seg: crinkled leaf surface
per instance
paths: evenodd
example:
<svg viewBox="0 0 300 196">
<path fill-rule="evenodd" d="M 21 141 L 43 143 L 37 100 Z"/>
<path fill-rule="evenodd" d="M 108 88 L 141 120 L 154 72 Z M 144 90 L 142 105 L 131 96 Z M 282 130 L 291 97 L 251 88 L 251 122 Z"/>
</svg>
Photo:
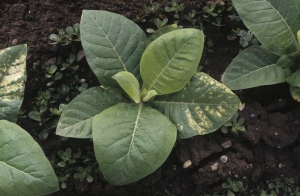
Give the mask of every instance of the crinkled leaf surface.
<svg viewBox="0 0 300 196">
<path fill-rule="evenodd" d="M 125 71 L 123 71 L 118 73 L 113 76 L 113 79 L 115 79 L 126 93 L 137 103 L 141 102 L 140 101 L 140 95 L 139 84 L 138 80 L 134 77 L 134 75 L 129 72 Z"/>
<path fill-rule="evenodd" d="M 300 87 L 300 69 L 298 70 L 290 75 L 290 76 L 286 78 L 286 81 L 292 86 L 296 87 Z"/>
<path fill-rule="evenodd" d="M 155 97 L 154 101 L 150 102 L 152 106 L 160 111 L 172 121 L 176 125 L 178 132 L 178 137 L 182 139 L 192 137 L 196 135 L 201 135 L 211 133 L 219 128 L 231 118 L 238 109 L 240 104 L 238 97 L 225 86 L 207 75 L 203 73 L 196 73 L 193 77 L 188 85 L 183 90 L 173 94 L 160 96 Z"/>
<path fill-rule="evenodd" d="M 133 22 L 121 15 L 104 11 L 83 10 L 80 26 L 81 40 L 85 55 L 90 66 L 102 85 L 109 86 L 117 85 L 116 81 L 111 78 L 114 75 L 120 71 L 128 71 L 134 74 L 136 77 L 139 76 L 139 65 L 140 59 L 145 47 L 145 42 L 147 38 L 144 32 Z"/>
<path fill-rule="evenodd" d="M 23 97 L 25 85 L 26 77 L 26 65 L 27 45 L 19 45 L 15 46 L 1 50 L 0 53 L 0 120 L 8 120 L 12 122 L 16 122 L 18 113 L 20 108 L 23 101 Z"/>
<path fill-rule="evenodd" d="M 156 31 L 147 39 L 146 44 L 147 46 L 152 42 L 162 35 L 163 35 L 172 31 L 177 30 L 180 28 L 175 24 L 171 25 L 167 25 Z"/>
<path fill-rule="evenodd" d="M 295 100 L 299 102 L 300 102 L 300 87 L 290 86 L 290 91 L 293 98 Z"/>
<path fill-rule="evenodd" d="M 204 36 L 202 31 L 195 29 L 182 29 L 167 33 L 159 37 L 150 44 L 143 53 L 141 60 L 141 74 L 143 81 L 143 88 L 148 91 L 153 90 L 157 91 L 158 95 L 174 93 L 182 89 L 189 81 L 195 73 L 201 58 L 204 41 Z"/>
<path fill-rule="evenodd" d="M 176 139 L 176 128 L 171 122 L 171 121 L 158 111 L 152 108 L 143 106 L 142 102 L 140 105 L 135 104 L 133 105 L 122 103 L 107 109 L 95 117 L 93 123 L 93 135 L 95 155 L 100 166 L 100 169 L 109 183 L 116 185 L 122 185 L 137 181 L 153 172 L 164 162 L 171 151 Z"/>
<path fill-rule="evenodd" d="M 87 90 L 80 94 L 69 103 L 64 110 L 61 116 L 56 130 L 56 134 L 61 136 L 79 138 L 92 138 L 92 123 L 94 116 L 98 114 L 102 111 L 120 102 L 124 101 L 122 94 L 119 90 L 113 89 L 105 90 L 100 87 L 94 87 Z"/>
<path fill-rule="evenodd" d="M 275 55 L 264 48 L 259 46 L 251 46 L 240 53 L 232 62 L 227 68 L 222 77 L 222 82 L 228 87 L 233 90 L 243 89 L 255 87 L 264 85 L 268 85 L 280 83 L 285 82 L 285 78 L 290 74 L 290 69 L 281 67 L 276 64 L 280 56 Z"/>
<path fill-rule="evenodd" d="M 298 0 L 240 0 L 233 0 L 234 5 L 239 15 L 245 24 L 249 29 L 264 46 L 274 53 L 278 55 L 293 55 L 297 53 L 300 54 L 299 46 L 297 40 L 297 33 L 300 28 L 300 1 Z"/>
<path fill-rule="evenodd" d="M 44 154 L 41 148 L 25 130 L 14 124 L 5 120 L 0 120 L 0 195 L 3 196 L 32 196 L 45 195 L 59 190 L 58 180 L 50 163 Z"/>
</svg>

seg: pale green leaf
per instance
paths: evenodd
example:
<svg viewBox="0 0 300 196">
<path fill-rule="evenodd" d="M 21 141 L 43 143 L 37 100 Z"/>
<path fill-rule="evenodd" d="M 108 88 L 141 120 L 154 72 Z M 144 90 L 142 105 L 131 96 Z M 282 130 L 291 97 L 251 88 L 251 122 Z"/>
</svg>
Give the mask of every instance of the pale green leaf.
<svg viewBox="0 0 300 196">
<path fill-rule="evenodd" d="M 300 87 L 298 87 L 290 86 L 290 91 L 293 98 L 295 100 L 298 102 L 300 102 Z"/>
<path fill-rule="evenodd" d="M 19 45 L 15 46 L 1 50 L 0 53 L 0 120 L 8 120 L 12 122 L 16 122 L 18 113 L 20 108 L 23 101 L 23 97 L 25 85 L 26 77 L 26 65 L 27 45 Z"/>
<path fill-rule="evenodd" d="M 62 136 L 66 137 L 83 138 L 92 138 L 92 123 L 94 116 L 98 114 L 102 111 L 120 102 L 124 101 L 122 94 L 118 91 L 114 89 L 105 90 L 100 87 L 94 87 L 87 90 L 80 94 L 69 103 L 63 111 L 56 129 L 56 134 Z"/>
<path fill-rule="evenodd" d="M 146 95 L 143 99 L 144 102 L 148 101 L 153 98 L 158 94 L 155 90 L 151 90 L 149 91 L 148 91 Z"/>
<path fill-rule="evenodd" d="M 234 5 L 239 15 L 244 23 L 262 44 L 272 52 L 278 55 L 291 55 L 300 54 L 299 46 L 297 40 L 297 33 L 300 28 L 300 0 L 254 0 L 233 0 Z"/>
<path fill-rule="evenodd" d="M 160 111 L 166 116 L 177 126 L 179 138 L 188 138 L 197 135 L 201 135 L 210 133 L 218 129 L 232 117 L 238 109 L 240 104 L 238 97 L 225 86 L 207 75 L 203 73 L 196 73 L 193 77 L 188 85 L 181 91 L 173 94 L 155 97 L 154 101 L 150 102 L 151 106 L 152 106 Z"/>
<path fill-rule="evenodd" d="M 112 78 L 116 80 L 122 88 L 132 99 L 133 100 L 137 103 L 141 102 L 140 101 L 140 95 L 139 84 L 138 80 L 134 77 L 134 75 L 129 72 L 125 71 L 123 71 L 114 75 Z"/>
<path fill-rule="evenodd" d="M 0 174 L 0 196 L 30 196 L 45 195 L 59 190 L 58 180 L 50 163 L 44 154 L 41 148 L 25 130 L 14 124 L 5 120 L 0 120 Z"/>
<path fill-rule="evenodd" d="M 300 87 L 300 69 L 297 70 L 297 71 L 293 73 L 288 77 L 287 76 L 286 80 L 291 86 L 297 87 Z"/>
<path fill-rule="evenodd" d="M 299 44 L 300 46 L 300 29 L 297 33 L 298 46 Z"/>
<path fill-rule="evenodd" d="M 163 115 L 158 111 L 149 107 L 145 107 L 142 103 L 133 105 L 121 103 L 108 109 L 96 116 L 95 117 L 93 123 L 93 137 L 95 154 L 101 171 L 108 182 L 115 185 L 122 185 L 137 181 L 155 171 L 167 158 L 171 151 L 176 139 L 176 127 Z"/>
<path fill-rule="evenodd" d="M 112 86 L 118 84 L 110 77 L 121 71 L 128 71 L 137 77 L 139 74 L 139 64 L 142 52 L 144 51 L 145 46 L 145 42 L 147 38 L 144 32 L 133 22 L 121 15 L 104 11 L 83 10 L 80 26 L 81 40 L 85 55 L 91 68 L 103 86 Z"/>
<path fill-rule="evenodd" d="M 177 30 L 179 29 L 177 25 L 178 24 L 172 24 L 174 25 L 169 25 L 165 26 L 160 29 L 156 31 L 147 39 L 146 44 L 147 46 L 152 42 L 162 35 L 163 35 L 172 31 Z"/>
<path fill-rule="evenodd" d="M 276 64 L 279 59 L 279 56 L 273 54 L 266 49 L 260 46 L 251 46 L 240 53 L 232 62 L 227 68 L 222 77 L 222 82 L 228 87 L 233 90 L 236 90 L 249 88 L 266 85 L 270 85 L 285 82 L 285 78 L 290 74 L 290 69 L 281 67 Z"/>
<path fill-rule="evenodd" d="M 183 29 L 179 30 L 176 30 L 165 34 L 159 37 L 148 46 L 142 56 L 141 61 L 141 74 L 143 81 L 143 88 L 148 91 L 153 90 L 157 91 L 158 95 L 167 94 L 179 91 L 188 83 L 190 79 L 195 73 L 201 58 L 204 41 L 204 36 L 202 31 L 195 29 Z"/>
</svg>

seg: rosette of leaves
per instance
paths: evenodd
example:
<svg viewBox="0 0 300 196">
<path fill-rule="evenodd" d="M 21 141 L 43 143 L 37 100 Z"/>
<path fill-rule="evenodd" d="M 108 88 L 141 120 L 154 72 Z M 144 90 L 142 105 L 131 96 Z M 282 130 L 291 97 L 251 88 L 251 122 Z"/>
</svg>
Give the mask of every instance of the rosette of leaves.
<svg viewBox="0 0 300 196">
<path fill-rule="evenodd" d="M 103 86 L 90 88 L 79 95 L 66 106 L 59 121 L 56 133 L 64 137 L 85 138 L 93 138 L 95 154 L 102 173 L 109 183 L 117 185 L 122 185 L 137 181 L 155 171 L 168 157 L 177 138 L 181 139 L 209 133 L 215 131 L 231 118 L 238 108 L 240 103 L 238 98 L 225 86 L 203 73 L 196 73 L 203 49 L 204 36 L 202 31 L 194 29 L 179 29 L 175 26 L 167 26 L 157 31 L 148 39 L 143 31 L 135 23 L 120 15 L 104 11 L 83 11 L 80 27 L 83 48 L 89 65 Z"/>
<path fill-rule="evenodd" d="M 251 0 L 233 0 L 233 3 L 236 9 L 244 23 L 259 41 L 263 45 L 259 46 L 255 45 L 248 48 L 241 52 L 232 62 L 228 67 L 222 77 L 222 82 L 232 90 L 246 89 L 259 86 L 276 84 L 286 82 L 290 83 L 290 90 L 291 94 L 295 100 L 300 101 L 300 79 L 299 60 L 300 54 L 299 37 L 297 33 L 300 28 L 300 0 L 288 0 L 284 1 L 278 0 L 259 0 L 255 1 Z"/>
<path fill-rule="evenodd" d="M 23 100 L 23 96 L 26 77 L 26 63 L 27 45 L 19 45 L 0 50 L 0 139 L 0 195 L 11 196 L 23 196 L 42 195 L 49 194 L 58 190 L 58 181 L 51 165 L 40 147 L 25 130 L 15 124 L 19 110 Z"/>
</svg>

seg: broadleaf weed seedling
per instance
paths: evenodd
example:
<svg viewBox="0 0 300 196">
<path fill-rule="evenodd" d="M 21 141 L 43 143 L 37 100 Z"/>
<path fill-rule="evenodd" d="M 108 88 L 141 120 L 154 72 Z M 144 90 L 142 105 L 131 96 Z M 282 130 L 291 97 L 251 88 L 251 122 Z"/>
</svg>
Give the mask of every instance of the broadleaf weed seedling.
<svg viewBox="0 0 300 196">
<path fill-rule="evenodd" d="M 244 182 L 232 180 L 231 178 L 228 178 L 227 181 L 222 184 L 222 187 L 227 190 L 227 195 L 230 196 L 235 196 L 235 193 L 243 192 L 245 191 L 243 183 Z"/>
<path fill-rule="evenodd" d="M 49 37 L 49 38 L 52 42 L 49 44 L 54 45 L 60 44 L 63 45 L 68 45 L 75 41 L 80 41 L 80 28 L 78 23 L 77 23 L 72 26 L 72 27 L 70 26 L 65 29 L 65 31 L 61 29 L 58 34 L 51 34 Z"/>
<path fill-rule="evenodd" d="M 28 113 L 28 117 L 33 120 L 39 123 L 40 130 L 34 130 L 39 137 L 43 140 L 47 138 L 50 131 L 56 127 L 58 120 L 58 118 L 61 114 L 66 104 L 71 100 L 70 97 L 73 97 L 87 89 L 88 85 L 85 79 L 79 79 L 77 73 L 79 69 L 79 65 L 78 65 L 74 54 L 70 53 L 68 58 L 60 65 L 51 65 L 45 68 L 45 78 L 47 82 L 46 89 L 38 92 L 38 96 L 36 98 L 34 109 Z M 60 84 L 62 80 L 64 83 Z"/>
<path fill-rule="evenodd" d="M 184 5 L 183 3 L 179 4 L 178 1 L 179 0 L 172 0 L 171 6 L 165 6 L 165 9 L 163 9 L 167 12 L 175 12 L 174 17 L 174 18 L 179 19 L 180 17 L 179 13 L 180 15 L 180 11 L 181 13 L 184 9 Z"/>
<path fill-rule="evenodd" d="M 230 120 L 221 127 L 221 131 L 224 133 L 228 133 L 229 129 L 230 130 L 233 132 L 237 133 L 239 131 L 245 131 L 244 120 L 243 118 L 239 118 L 238 120 L 238 114 L 236 113 Z M 231 130 L 230 128 L 231 126 Z"/>
</svg>

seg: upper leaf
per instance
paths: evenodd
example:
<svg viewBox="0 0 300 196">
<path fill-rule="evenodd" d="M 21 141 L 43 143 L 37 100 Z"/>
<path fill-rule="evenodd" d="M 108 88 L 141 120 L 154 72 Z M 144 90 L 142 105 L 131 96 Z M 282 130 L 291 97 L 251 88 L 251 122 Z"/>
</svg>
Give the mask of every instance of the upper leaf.
<svg viewBox="0 0 300 196">
<path fill-rule="evenodd" d="M 14 124 L 5 120 L 0 120 L 0 174 L 0 195 L 11 196 L 22 196 L 45 195 L 59 190 L 58 180 L 50 163 L 44 154 L 41 148 L 25 130 Z"/>
<path fill-rule="evenodd" d="M 155 32 L 147 39 L 146 44 L 147 46 L 152 42 L 162 35 L 163 35 L 172 31 L 177 30 L 179 29 L 177 25 L 175 24 L 171 25 L 167 25 L 163 27 L 160 29 L 159 29 Z"/>
<path fill-rule="evenodd" d="M 285 82 L 285 78 L 290 74 L 290 69 L 282 67 L 276 63 L 279 59 L 279 56 L 275 55 L 266 49 L 260 46 L 251 46 L 240 53 L 232 62 L 227 68 L 222 77 L 222 82 L 228 87 L 233 90 L 243 89 L 255 87 L 259 86 L 275 84 Z M 289 62 L 293 64 L 295 62 L 291 61 Z M 289 67 L 292 65 L 286 66 Z"/>
<path fill-rule="evenodd" d="M 105 90 L 100 87 L 94 87 L 87 90 L 80 94 L 69 103 L 64 110 L 61 116 L 56 130 L 56 134 L 61 136 L 79 138 L 92 138 L 92 123 L 94 116 L 98 114 L 104 110 L 120 102 L 124 101 L 122 94 L 120 91 L 113 89 Z"/>
<path fill-rule="evenodd" d="M 142 56 L 141 61 L 141 74 L 143 81 L 143 87 L 146 91 L 155 90 L 157 91 L 158 95 L 167 94 L 179 91 L 186 85 L 194 74 L 200 61 L 203 49 L 204 40 L 204 36 L 202 31 L 194 29 L 182 29 L 167 33 L 159 37 L 148 46 Z"/>
<path fill-rule="evenodd" d="M 145 47 L 145 42 L 147 38 L 144 32 L 133 22 L 123 16 L 105 11 L 101 11 L 83 10 L 80 26 L 81 38 L 82 45 L 88 62 L 91 68 L 103 86 L 112 86 L 117 84 L 111 77 L 121 71 L 128 71 L 137 77 L 139 74 L 139 64 L 142 53 Z"/>
<path fill-rule="evenodd" d="M 12 122 L 16 122 L 18 113 L 20 108 L 23 101 L 23 97 L 25 85 L 26 77 L 26 65 L 27 45 L 19 45 L 15 46 L 1 50 L 0 53 L 0 120 L 4 120 L 4 119 L 8 120 Z"/>
<path fill-rule="evenodd" d="M 148 107 L 144 107 L 142 103 L 138 105 L 134 104 L 133 105 L 121 103 L 108 109 L 96 116 L 95 117 L 93 123 L 93 135 L 95 155 L 100 166 L 100 169 L 108 182 L 115 185 L 122 185 L 137 181 L 153 172 L 164 162 L 171 151 L 176 139 L 176 127 L 163 115 L 158 111 Z"/>
<path fill-rule="evenodd" d="M 233 0 L 234 5 L 237 11 L 245 24 L 261 43 L 272 52 L 278 55 L 291 55 L 300 54 L 300 49 L 297 40 L 297 32 L 300 28 L 300 0 L 284 0 L 286 1 L 278 0 Z"/>
<path fill-rule="evenodd" d="M 137 103 L 141 102 L 140 101 L 140 98 L 139 83 L 137 79 L 131 73 L 126 71 L 123 71 L 118 73 L 113 76 L 113 79 L 115 79 L 127 94 Z"/>
<path fill-rule="evenodd" d="M 182 139 L 192 137 L 196 135 L 201 135 L 211 133 L 219 128 L 231 118 L 238 109 L 240 104 L 238 97 L 225 86 L 207 75 L 203 73 L 196 73 L 193 77 L 188 85 L 181 91 L 170 95 L 158 96 L 150 103 L 153 107 L 158 109 L 172 121 L 176 126 L 178 131 L 178 137 Z"/>
</svg>

